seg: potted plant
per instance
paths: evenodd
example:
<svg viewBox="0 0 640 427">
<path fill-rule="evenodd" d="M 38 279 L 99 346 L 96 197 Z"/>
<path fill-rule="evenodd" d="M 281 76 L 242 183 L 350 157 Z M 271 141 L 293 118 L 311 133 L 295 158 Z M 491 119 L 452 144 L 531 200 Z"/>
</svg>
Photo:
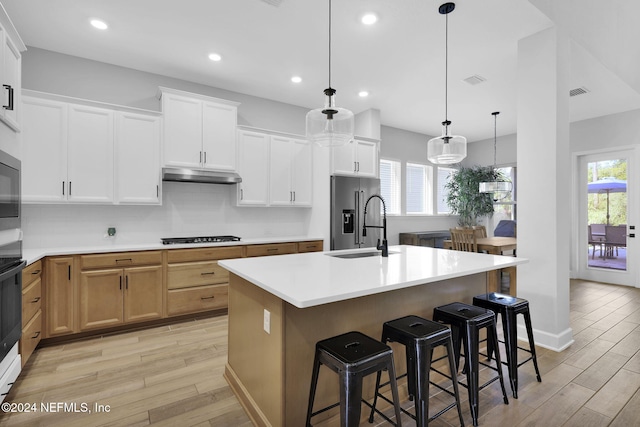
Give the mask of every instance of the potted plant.
<svg viewBox="0 0 640 427">
<path fill-rule="evenodd" d="M 469 227 L 477 225 L 477 219 L 486 216 L 492 216 L 494 211 L 493 198 L 490 193 L 479 193 L 479 183 L 483 182 L 499 180 L 504 180 L 503 175 L 496 169 L 490 166 L 474 166 L 472 167 L 462 167 L 450 175 L 445 187 L 448 192 L 446 202 L 450 209 L 452 214 L 459 215 L 458 225 L 465 227 Z"/>
</svg>

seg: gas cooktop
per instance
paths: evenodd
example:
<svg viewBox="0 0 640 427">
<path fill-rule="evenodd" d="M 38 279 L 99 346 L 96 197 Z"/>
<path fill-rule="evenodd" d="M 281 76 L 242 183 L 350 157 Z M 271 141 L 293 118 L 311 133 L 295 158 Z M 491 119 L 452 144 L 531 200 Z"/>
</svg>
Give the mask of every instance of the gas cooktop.
<svg viewBox="0 0 640 427">
<path fill-rule="evenodd" d="M 215 236 L 193 237 L 171 238 L 161 238 L 162 243 L 166 245 L 171 244 L 180 244 L 203 243 L 209 243 L 226 242 L 241 241 L 240 237 L 233 236 L 229 235 L 224 235 L 220 236 Z"/>
</svg>

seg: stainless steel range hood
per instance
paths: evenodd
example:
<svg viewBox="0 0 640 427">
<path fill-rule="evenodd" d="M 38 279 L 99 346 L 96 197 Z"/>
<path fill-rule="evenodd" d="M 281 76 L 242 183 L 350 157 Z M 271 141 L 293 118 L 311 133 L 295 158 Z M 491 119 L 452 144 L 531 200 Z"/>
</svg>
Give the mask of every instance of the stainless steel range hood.
<svg viewBox="0 0 640 427">
<path fill-rule="evenodd" d="M 163 168 L 162 173 L 163 171 L 162 177 L 163 181 L 191 182 L 198 183 L 221 184 L 236 184 L 242 182 L 241 178 L 236 172 L 218 171 L 199 169 L 175 168 Z"/>
</svg>

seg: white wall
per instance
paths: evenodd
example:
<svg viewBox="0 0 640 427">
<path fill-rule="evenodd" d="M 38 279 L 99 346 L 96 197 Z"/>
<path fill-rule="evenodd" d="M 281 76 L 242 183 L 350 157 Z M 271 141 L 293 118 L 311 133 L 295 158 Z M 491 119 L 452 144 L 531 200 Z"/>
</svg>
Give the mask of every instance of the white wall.
<svg viewBox="0 0 640 427">
<path fill-rule="evenodd" d="M 132 242 L 157 242 L 160 237 L 201 234 L 234 234 L 245 238 L 304 235 L 321 236 L 328 233 L 329 216 L 319 212 L 314 215 L 315 226 L 310 230 L 311 208 L 239 208 L 235 206 L 235 186 L 175 183 L 163 184 L 163 206 L 25 205 L 23 211 L 24 248 L 60 246 L 97 245 Z M 81 98 L 153 110 L 160 110 L 160 102 L 156 97 L 159 85 L 240 102 L 238 110 L 238 124 L 304 135 L 307 109 L 251 96 L 148 73 L 30 47 L 23 57 L 23 88 Z M 326 171 L 327 179 L 314 193 L 316 205 L 322 208 L 320 199 L 329 185 L 327 163 L 321 159 L 319 173 Z M 16 153 L 17 144 L 2 138 L 2 149 L 11 153 Z M 117 228 L 117 239 L 109 240 L 102 238 L 110 225 Z"/>
</svg>

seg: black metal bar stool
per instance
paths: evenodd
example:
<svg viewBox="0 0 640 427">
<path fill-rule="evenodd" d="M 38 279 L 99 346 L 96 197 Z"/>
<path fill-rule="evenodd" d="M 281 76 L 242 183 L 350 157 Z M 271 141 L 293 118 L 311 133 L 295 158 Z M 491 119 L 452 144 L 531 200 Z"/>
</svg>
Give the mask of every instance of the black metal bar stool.
<svg viewBox="0 0 640 427">
<path fill-rule="evenodd" d="M 468 384 L 459 383 L 468 389 L 470 410 L 474 427 L 478 425 L 479 405 L 479 391 L 486 387 L 498 379 L 502 389 L 504 403 L 509 404 L 504 384 L 499 353 L 496 354 L 496 367 L 483 363 L 479 361 L 479 331 L 485 327 L 487 331 L 488 342 L 497 344 L 497 332 L 494 312 L 483 308 L 457 302 L 434 308 L 433 320 L 451 325 L 451 329 L 457 365 L 459 367 L 460 349 L 461 343 L 464 342 L 465 370 Z M 479 384 L 479 364 L 497 371 L 498 375 L 483 384 Z"/>
<path fill-rule="evenodd" d="M 359 332 L 349 332 L 344 334 L 323 340 L 316 343 L 316 347 L 306 422 L 307 427 L 311 426 L 310 422 L 312 417 L 340 405 L 340 411 L 341 427 L 358 427 L 360 420 L 362 402 L 371 407 L 373 406 L 362 398 L 362 385 L 363 377 L 387 369 L 390 379 L 396 418 L 395 424 L 387 417 L 378 411 L 386 420 L 397 426 L 401 427 L 400 406 L 397 388 L 392 348 L 370 337 Z M 321 363 L 340 375 L 340 402 L 314 412 L 313 407 L 319 371 Z"/>
<path fill-rule="evenodd" d="M 460 403 L 455 361 L 450 329 L 444 325 L 412 315 L 383 323 L 382 343 L 396 342 L 405 346 L 407 373 L 397 377 L 398 379 L 407 376 L 409 394 L 415 403 L 415 415 L 401 408 L 401 410 L 415 420 L 417 427 L 424 427 L 436 418 L 452 408 L 457 407 L 460 425 L 464 426 Z M 429 417 L 429 383 L 454 397 L 455 401 L 431 417 Z M 450 391 L 438 384 L 430 381 L 430 369 L 452 379 L 453 392 Z M 369 421 L 373 423 L 373 417 L 378 397 L 392 403 L 389 399 L 379 393 L 379 388 L 385 386 L 390 383 L 380 384 L 381 372 L 377 372 L 376 391 Z M 432 367 L 432 363 L 447 357 L 449 362 L 450 377 Z M 447 355 L 432 361 L 433 349 L 439 346 L 446 346 Z"/>
<path fill-rule="evenodd" d="M 518 368 L 527 362 L 532 360 L 533 362 L 538 382 L 542 382 L 537 362 L 528 301 L 524 299 L 498 293 L 490 293 L 474 297 L 473 304 L 477 306 L 492 310 L 497 314 L 501 315 L 506 352 L 507 362 L 501 362 L 508 366 L 510 380 L 513 397 L 517 399 L 518 381 Z M 516 316 L 521 313 L 524 317 L 529 345 L 529 349 L 519 347 L 517 341 L 517 321 Z M 518 364 L 518 349 L 528 352 L 531 356 Z M 490 359 L 494 348 L 489 346 L 488 351 L 489 360 Z"/>
</svg>

